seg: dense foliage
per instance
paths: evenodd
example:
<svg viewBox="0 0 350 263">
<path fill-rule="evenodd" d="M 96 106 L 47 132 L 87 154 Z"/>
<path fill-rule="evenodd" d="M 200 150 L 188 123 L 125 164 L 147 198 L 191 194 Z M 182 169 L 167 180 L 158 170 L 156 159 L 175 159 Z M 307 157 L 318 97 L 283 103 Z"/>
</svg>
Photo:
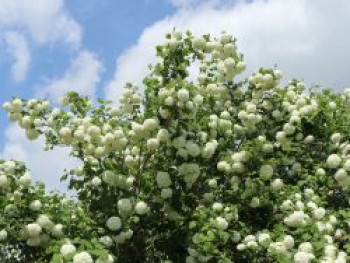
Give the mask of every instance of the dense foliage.
<svg viewBox="0 0 350 263">
<path fill-rule="evenodd" d="M 62 178 L 69 181 L 69 187 L 77 192 L 77 199 L 69 199 L 60 194 L 45 193 L 44 186 L 30 183 L 30 174 L 22 163 L 15 161 L 0 161 L 0 241 L 2 258 L 8 262 L 72 262 L 76 263 L 135 262 L 291 262 L 304 263 L 311 262 L 336 263 L 349 262 L 350 244 L 350 89 L 339 95 L 327 90 L 318 91 L 297 80 L 290 81 L 284 89 L 279 86 L 282 73 L 276 69 L 262 69 L 246 79 L 236 77 L 246 69 L 243 57 L 236 49 L 235 39 L 224 33 L 217 39 L 207 35 L 195 38 L 189 31 L 185 34 L 175 31 L 166 36 L 166 42 L 157 48 L 158 62 L 150 67 L 150 74 L 144 78 L 144 96 L 134 84 L 127 85 L 118 105 L 100 100 L 95 104 L 91 99 L 72 92 L 61 98 L 61 108 L 52 107 L 47 100 L 24 100 L 17 98 L 3 105 L 10 119 L 21 126 L 31 141 L 45 135 L 47 150 L 60 146 L 70 147 L 71 155 L 81 160 L 82 165 L 64 174 Z"/>
</svg>

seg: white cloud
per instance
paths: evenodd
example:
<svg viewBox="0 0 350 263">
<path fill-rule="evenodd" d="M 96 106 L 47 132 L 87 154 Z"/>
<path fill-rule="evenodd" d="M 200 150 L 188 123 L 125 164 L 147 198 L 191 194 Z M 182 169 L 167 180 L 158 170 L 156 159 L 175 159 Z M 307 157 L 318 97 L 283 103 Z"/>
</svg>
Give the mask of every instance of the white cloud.
<svg viewBox="0 0 350 263">
<path fill-rule="evenodd" d="M 0 0 L 0 26 L 3 28 L 15 28 L 22 29 L 31 36 L 32 40 L 38 44 L 42 44 L 53 43 L 57 41 L 61 41 L 75 48 L 80 46 L 82 31 L 81 27 L 72 17 L 65 8 L 64 4 L 64 0 L 34 0 Z"/>
<path fill-rule="evenodd" d="M 33 45 L 50 45 L 58 43 L 62 43 L 74 50 L 79 50 L 81 44 L 82 32 L 82 28 L 70 14 L 65 7 L 64 0 L 34 0 L 0 0 L 0 35 L 7 45 L 7 52 L 14 57 L 15 62 L 12 66 L 12 77 L 15 82 L 20 82 L 25 81 L 31 58 L 31 54 L 29 47 Z"/>
<path fill-rule="evenodd" d="M 22 35 L 17 32 L 13 31 L 9 31 L 4 33 L 4 40 L 6 44 L 6 51 L 13 57 L 14 61 L 11 70 L 12 79 L 16 82 L 22 82 L 25 78 L 27 74 L 31 59 L 31 55 L 26 41 Z"/>
<path fill-rule="evenodd" d="M 5 132 L 6 142 L 2 152 L 0 152 L 0 157 L 6 159 L 13 159 L 25 162 L 27 166 L 31 171 L 32 176 L 35 181 L 43 181 L 49 190 L 58 190 L 65 191 L 67 185 L 60 182 L 60 177 L 65 169 L 70 169 L 77 166 L 79 164 L 78 160 L 71 157 L 69 157 L 69 152 L 68 148 L 57 148 L 51 151 L 43 151 L 44 143 L 44 137 L 36 141 L 29 141 L 26 137 L 24 131 L 14 124 L 8 127 Z"/>
<path fill-rule="evenodd" d="M 101 63 L 98 59 L 96 55 L 90 52 L 86 51 L 81 51 L 78 55 L 71 63 L 69 67 L 62 77 L 52 80 L 46 87 L 38 89 L 37 94 L 40 97 L 48 97 L 54 100 L 61 96 L 70 91 L 75 91 L 83 95 L 88 95 L 93 96 L 95 92 L 96 85 L 100 80 L 100 75 L 103 71 L 103 67 Z"/>
<path fill-rule="evenodd" d="M 168 0 L 176 7 L 180 7 L 180 8 L 184 7 L 188 7 L 200 2 L 200 0 Z"/>
<path fill-rule="evenodd" d="M 205 5 L 214 7 L 217 5 L 233 4 L 236 1 L 234 0 L 168 0 L 171 4 L 178 8 L 185 8 L 185 9 L 198 7 L 199 6 L 203 6 Z"/>
<path fill-rule="evenodd" d="M 247 72 L 256 71 L 260 66 L 272 67 L 276 64 L 285 74 L 285 79 L 300 78 L 311 84 L 318 84 L 322 86 L 341 90 L 350 83 L 350 76 L 348 72 L 348 62 L 350 58 L 350 37 L 347 33 L 350 20 L 350 2 L 346 0 L 340 0 L 335 3 L 327 0 L 268 0 L 270 1 L 258 0 L 252 2 L 238 1 L 230 5 L 229 1 L 222 1 L 221 8 L 217 0 L 214 5 L 208 5 L 208 1 L 199 1 L 197 6 L 189 8 L 179 8 L 174 15 L 167 17 L 144 30 L 136 45 L 131 47 L 117 59 L 115 76 L 106 88 L 106 97 L 113 100 L 118 95 L 125 82 L 132 81 L 139 83 L 148 71 L 147 65 L 155 60 L 155 46 L 163 41 L 164 35 L 175 27 L 184 30 L 191 29 L 195 34 L 210 33 L 217 36 L 223 29 L 237 37 L 240 51 L 244 54 L 248 67 Z"/>
</svg>

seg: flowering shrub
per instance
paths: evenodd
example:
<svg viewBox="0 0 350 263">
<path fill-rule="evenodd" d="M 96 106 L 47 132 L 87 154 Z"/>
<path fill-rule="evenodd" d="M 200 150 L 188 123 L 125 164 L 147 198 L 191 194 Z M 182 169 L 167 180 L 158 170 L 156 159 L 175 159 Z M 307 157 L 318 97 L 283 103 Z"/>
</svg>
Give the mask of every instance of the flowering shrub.
<svg viewBox="0 0 350 263">
<path fill-rule="evenodd" d="M 61 108 L 53 108 L 47 100 L 24 100 L 17 98 L 3 105 L 10 119 L 24 128 L 29 141 L 45 135 L 47 150 L 60 146 L 70 147 L 71 155 L 82 160 L 82 165 L 64 174 L 62 178 L 69 181 L 69 187 L 77 192 L 77 201 L 58 194 L 46 194 L 43 186 L 30 184 L 29 174 L 22 163 L 11 161 L 0 161 L 0 241 L 3 257 L 10 262 L 72 262 L 76 263 L 145 262 L 298 262 L 349 263 L 350 240 L 350 89 L 339 95 L 327 90 L 317 92 L 300 81 L 293 80 L 284 88 L 280 88 L 281 72 L 276 69 L 262 69 L 240 82 L 237 77 L 245 68 L 243 57 L 236 49 L 235 39 L 224 33 L 217 40 L 208 35 L 199 37 L 174 31 L 166 36 L 166 42 L 157 48 L 158 62 L 150 67 L 150 74 L 144 78 L 144 96 L 134 84 L 127 84 L 118 106 L 101 100 L 94 104 L 91 99 L 71 92 L 61 99 Z M 190 71 L 199 70 L 193 78 Z"/>
</svg>

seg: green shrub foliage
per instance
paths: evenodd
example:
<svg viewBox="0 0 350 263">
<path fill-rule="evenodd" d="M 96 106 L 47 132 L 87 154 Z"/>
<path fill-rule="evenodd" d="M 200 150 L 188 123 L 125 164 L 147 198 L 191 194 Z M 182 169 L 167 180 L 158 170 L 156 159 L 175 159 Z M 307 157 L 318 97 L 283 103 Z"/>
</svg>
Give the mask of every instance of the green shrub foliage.
<svg viewBox="0 0 350 263">
<path fill-rule="evenodd" d="M 350 244 L 350 89 L 338 94 L 328 90 L 316 90 L 297 80 L 290 81 L 284 88 L 280 87 L 281 70 L 263 68 L 247 78 L 239 76 L 245 69 L 244 57 L 237 51 L 235 38 L 224 33 L 216 39 L 207 34 L 197 38 L 190 33 L 173 32 L 167 35 L 165 43 L 156 48 L 158 59 L 150 68 L 141 88 L 128 83 L 117 104 L 101 100 L 96 101 L 72 92 L 60 99 L 60 107 L 52 107 L 48 100 L 15 98 L 3 105 L 11 121 L 18 123 L 25 131 L 29 141 L 45 136 L 47 150 L 62 146 L 71 148 L 71 155 L 81 160 L 81 165 L 61 176 L 77 194 L 77 198 L 70 199 L 59 194 L 45 193 L 44 186 L 30 182 L 30 175 L 23 163 L 12 160 L 0 161 L 0 241 L 2 262 L 104 263 L 121 262 L 187 262 L 293 262 L 302 263 L 315 262 L 332 263 L 349 262 Z"/>
</svg>

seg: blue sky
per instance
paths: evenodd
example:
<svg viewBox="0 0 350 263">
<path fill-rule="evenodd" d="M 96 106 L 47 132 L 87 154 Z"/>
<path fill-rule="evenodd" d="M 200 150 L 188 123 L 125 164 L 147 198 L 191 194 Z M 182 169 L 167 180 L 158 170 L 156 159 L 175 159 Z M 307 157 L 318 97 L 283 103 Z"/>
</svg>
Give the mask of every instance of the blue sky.
<svg viewBox="0 0 350 263">
<path fill-rule="evenodd" d="M 341 91 L 350 86 L 349 62 L 350 58 L 350 37 L 347 33 L 350 29 L 350 1 L 345 0 L 152 0 L 10 0 L 0 0 L 0 105 L 14 96 L 26 98 L 37 97 L 48 97 L 54 104 L 58 97 L 68 91 L 73 90 L 83 94 L 116 101 L 124 84 L 129 81 L 134 81 L 139 84 L 147 72 L 147 65 L 155 60 L 154 47 L 163 41 L 164 35 L 175 27 L 184 31 L 190 29 L 196 34 L 207 34 L 218 35 L 224 30 L 236 37 L 238 41 L 238 47 L 245 56 L 247 67 L 246 76 L 252 73 L 262 66 L 267 67 L 277 66 L 284 74 L 284 83 L 293 78 L 303 79 L 308 85 L 319 85 L 324 88 L 331 88 L 336 91 Z M 69 149 L 61 148 L 49 153 L 43 152 L 43 139 L 29 143 L 18 126 L 8 123 L 6 114 L 0 109 L 0 157 L 9 159 L 13 158 L 25 161 L 32 172 L 34 178 L 45 181 L 50 189 L 63 189 L 59 182 L 59 176 L 65 168 L 76 167 L 77 161 L 68 157 Z"/>
</svg>

